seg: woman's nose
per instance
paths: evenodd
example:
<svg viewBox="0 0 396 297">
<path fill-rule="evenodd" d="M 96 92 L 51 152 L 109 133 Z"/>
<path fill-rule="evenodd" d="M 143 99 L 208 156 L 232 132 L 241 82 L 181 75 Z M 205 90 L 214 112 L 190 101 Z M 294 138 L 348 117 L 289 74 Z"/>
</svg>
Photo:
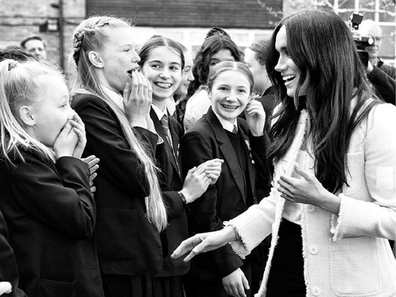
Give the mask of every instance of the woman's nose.
<svg viewBox="0 0 396 297">
<path fill-rule="evenodd" d="M 280 72 L 285 69 L 285 66 L 286 64 L 284 60 L 285 59 L 279 58 L 277 63 L 274 68 L 276 71 Z"/>
</svg>

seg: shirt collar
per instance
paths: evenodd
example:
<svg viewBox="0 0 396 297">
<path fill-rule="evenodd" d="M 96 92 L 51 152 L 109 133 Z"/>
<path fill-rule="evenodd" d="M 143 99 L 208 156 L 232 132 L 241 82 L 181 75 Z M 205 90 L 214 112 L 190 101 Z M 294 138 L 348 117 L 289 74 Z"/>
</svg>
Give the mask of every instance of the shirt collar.
<svg viewBox="0 0 396 297">
<path fill-rule="evenodd" d="M 235 119 L 233 123 L 230 122 L 222 118 L 213 110 L 214 113 L 220 122 L 223 128 L 224 129 L 230 132 L 233 132 L 235 125 L 237 128 L 237 119 Z"/>
<path fill-rule="evenodd" d="M 101 84 L 102 89 L 106 96 L 107 96 L 123 111 L 124 111 L 123 98 L 121 95 L 122 94 L 117 93 L 110 89 L 102 85 Z"/>
<path fill-rule="evenodd" d="M 159 120 L 161 120 L 164 115 L 167 115 L 167 111 L 166 106 L 162 112 L 158 107 L 153 104 L 151 105 Z"/>
</svg>

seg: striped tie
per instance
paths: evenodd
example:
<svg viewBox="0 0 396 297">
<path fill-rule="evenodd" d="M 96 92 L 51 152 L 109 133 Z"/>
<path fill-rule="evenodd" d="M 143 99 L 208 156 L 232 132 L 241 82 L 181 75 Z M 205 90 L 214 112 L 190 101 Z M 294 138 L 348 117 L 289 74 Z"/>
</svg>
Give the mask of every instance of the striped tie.
<svg viewBox="0 0 396 297">
<path fill-rule="evenodd" d="M 167 140 L 170 145 L 172 145 L 172 142 L 170 140 L 170 134 L 169 127 L 168 116 L 166 115 L 164 115 L 161 119 L 160 121 L 165 133 Z"/>
</svg>

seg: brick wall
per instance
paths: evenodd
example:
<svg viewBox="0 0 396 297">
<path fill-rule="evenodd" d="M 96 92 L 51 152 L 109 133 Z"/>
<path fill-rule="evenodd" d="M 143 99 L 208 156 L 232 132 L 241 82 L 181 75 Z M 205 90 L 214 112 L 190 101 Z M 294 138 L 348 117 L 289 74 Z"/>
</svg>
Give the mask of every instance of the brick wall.
<svg viewBox="0 0 396 297">
<path fill-rule="evenodd" d="M 48 59 L 57 64 L 61 64 L 60 49 L 60 36 L 59 31 L 56 32 L 42 31 L 46 26 L 45 25 L 48 19 L 58 22 L 59 9 L 51 6 L 51 3 L 59 3 L 58 0 L 1 0 L 0 25 L 0 48 L 12 45 L 19 45 L 21 40 L 25 37 L 33 34 L 40 35 L 45 41 L 48 54 Z M 71 38 L 71 34 L 76 25 L 85 17 L 85 0 L 63 0 L 64 32 L 64 62 L 70 50 Z"/>
</svg>

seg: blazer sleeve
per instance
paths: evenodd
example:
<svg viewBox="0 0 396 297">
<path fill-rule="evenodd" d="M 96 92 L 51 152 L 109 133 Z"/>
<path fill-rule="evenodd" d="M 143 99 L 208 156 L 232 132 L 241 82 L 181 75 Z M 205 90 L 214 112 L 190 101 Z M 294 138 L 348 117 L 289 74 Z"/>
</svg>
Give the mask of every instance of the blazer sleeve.
<svg viewBox="0 0 396 297">
<path fill-rule="evenodd" d="M 79 159 L 71 157 L 62 157 L 57 160 L 56 167 L 40 160 L 36 157 L 26 156 L 26 163 L 21 162 L 14 168 L 10 172 L 11 175 L 9 179 L 14 196 L 17 202 L 26 212 L 37 220 L 56 229 L 60 232 L 71 238 L 78 240 L 86 238 L 93 234 L 96 218 L 96 209 L 95 202 L 90 190 L 89 179 L 89 170 L 88 165 Z"/>
<path fill-rule="evenodd" d="M 188 132 L 183 136 L 181 144 L 181 149 L 183 169 L 185 175 L 189 169 L 211 159 L 220 157 L 215 148 L 216 140 L 205 135 L 202 132 L 194 130 Z M 223 228 L 223 222 L 218 215 L 216 208 L 218 200 L 218 190 L 216 185 L 210 185 L 204 194 L 190 205 L 194 232 L 198 233 L 219 230 Z M 230 245 L 224 247 L 208 253 L 219 272 L 221 277 L 225 277 L 240 267 L 243 263 L 241 259 L 235 254 Z"/>
<path fill-rule="evenodd" d="M 131 148 L 121 128 L 121 125 L 115 114 L 107 104 L 99 98 L 93 97 L 86 97 L 74 102 L 73 107 L 79 115 L 85 124 L 87 139 L 87 145 L 85 154 L 89 155 L 92 151 L 100 160 L 100 167 L 98 173 L 104 175 L 111 183 L 119 185 L 120 189 L 127 193 L 135 193 L 135 197 L 147 197 L 150 193 L 150 189 L 146 174 L 142 168 L 143 164 L 135 153 Z M 139 134 L 138 138 L 147 149 L 152 156 L 156 156 L 154 150 L 156 138 L 151 132 L 141 128 L 132 129 Z"/>
<path fill-rule="evenodd" d="M 0 252 L 1 250 L 0 257 L 0 282 L 6 281 L 11 283 L 12 288 L 12 292 L 5 296 L 12 297 L 26 297 L 26 295 L 23 291 L 18 288 L 18 271 L 16 262 L 13 251 L 11 247 L 8 242 L 8 232 L 6 224 L 3 216 L 0 211 Z"/>
</svg>

